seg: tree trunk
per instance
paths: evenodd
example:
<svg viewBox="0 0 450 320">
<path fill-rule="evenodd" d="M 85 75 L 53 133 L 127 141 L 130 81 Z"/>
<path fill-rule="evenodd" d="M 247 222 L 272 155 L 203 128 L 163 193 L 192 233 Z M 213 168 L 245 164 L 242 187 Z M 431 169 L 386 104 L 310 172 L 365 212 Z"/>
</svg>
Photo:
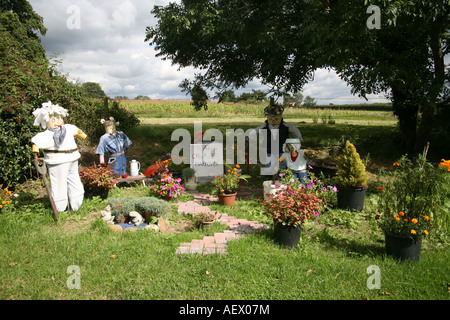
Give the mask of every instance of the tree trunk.
<svg viewBox="0 0 450 320">
<path fill-rule="evenodd" d="M 418 114 L 419 109 L 417 104 L 410 100 L 407 91 L 406 93 L 394 86 L 392 86 L 393 107 L 394 115 L 398 116 L 399 123 L 399 127 L 402 140 L 402 145 L 407 153 L 413 152 L 416 143 Z"/>
<path fill-rule="evenodd" d="M 442 44 L 442 38 L 440 33 L 442 21 L 442 17 L 439 17 L 435 23 L 429 25 L 428 30 L 430 46 L 434 68 L 434 77 L 431 84 L 430 89 L 425 97 L 425 101 L 422 106 L 421 118 L 417 134 L 414 151 L 417 152 L 421 152 L 429 139 L 430 133 L 433 127 L 433 120 L 435 116 L 437 99 L 442 90 L 445 80 L 445 65 Z"/>
</svg>

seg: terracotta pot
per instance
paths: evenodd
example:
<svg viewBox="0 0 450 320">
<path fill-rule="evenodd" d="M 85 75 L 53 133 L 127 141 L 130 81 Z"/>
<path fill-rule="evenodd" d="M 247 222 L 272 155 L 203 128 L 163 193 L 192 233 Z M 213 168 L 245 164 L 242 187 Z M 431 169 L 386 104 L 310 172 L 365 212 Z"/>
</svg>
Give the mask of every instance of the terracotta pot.
<svg viewBox="0 0 450 320">
<path fill-rule="evenodd" d="M 229 207 L 231 207 L 234 205 L 237 193 L 232 193 L 234 194 L 220 194 L 218 195 L 219 201 L 219 203 L 225 205 Z"/>
</svg>

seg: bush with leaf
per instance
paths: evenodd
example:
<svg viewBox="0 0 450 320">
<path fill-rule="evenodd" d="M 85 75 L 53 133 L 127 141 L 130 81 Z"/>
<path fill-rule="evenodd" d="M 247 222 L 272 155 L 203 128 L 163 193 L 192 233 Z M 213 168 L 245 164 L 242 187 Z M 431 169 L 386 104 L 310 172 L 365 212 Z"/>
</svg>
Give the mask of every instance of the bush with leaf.
<svg viewBox="0 0 450 320">
<path fill-rule="evenodd" d="M 365 166 L 361 159 L 359 154 L 356 150 L 355 146 L 347 140 L 344 146 L 341 150 L 338 160 L 337 167 L 338 168 L 337 173 L 336 181 L 338 186 L 345 188 L 358 187 L 366 187 L 368 182 L 368 177 Z"/>
<path fill-rule="evenodd" d="M 432 227 L 436 227 L 441 233 L 446 233 L 450 224 L 449 214 L 450 198 L 450 175 L 446 167 L 433 164 L 427 161 L 424 153 L 411 160 L 406 156 L 395 162 L 392 171 L 380 170 L 377 190 L 378 194 L 378 213 L 376 218 L 382 230 L 395 235 L 421 237 L 429 234 Z"/>
</svg>

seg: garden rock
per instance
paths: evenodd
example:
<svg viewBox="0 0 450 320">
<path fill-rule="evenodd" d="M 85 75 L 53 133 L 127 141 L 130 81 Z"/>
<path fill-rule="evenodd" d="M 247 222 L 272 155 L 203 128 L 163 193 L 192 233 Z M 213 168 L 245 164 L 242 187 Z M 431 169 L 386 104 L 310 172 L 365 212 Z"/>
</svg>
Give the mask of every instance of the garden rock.
<svg viewBox="0 0 450 320">
<path fill-rule="evenodd" d="M 159 227 L 158 226 L 154 224 L 152 224 L 145 226 L 144 229 L 148 230 L 157 231 L 155 232 L 159 231 Z"/>
<path fill-rule="evenodd" d="M 123 230 L 123 228 L 119 225 L 109 225 L 109 228 L 114 231 L 117 232 L 122 232 Z"/>
<path fill-rule="evenodd" d="M 158 227 L 160 232 L 164 232 L 162 233 L 169 231 L 169 227 L 170 227 L 168 222 L 162 218 L 159 218 L 157 224 Z"/>
</svg>

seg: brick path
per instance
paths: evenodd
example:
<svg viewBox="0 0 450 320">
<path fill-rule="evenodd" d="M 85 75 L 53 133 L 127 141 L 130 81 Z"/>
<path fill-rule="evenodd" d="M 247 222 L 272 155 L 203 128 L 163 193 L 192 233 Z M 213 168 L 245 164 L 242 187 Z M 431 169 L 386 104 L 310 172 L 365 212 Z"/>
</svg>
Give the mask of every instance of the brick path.
<svg viewBox="0 0 450 320">
<path fill-rule="evenodd" d="M 209 212 L 215 216 L 215 221 L 217 221 L 228 226 L 230 230 L 224 230 L 224 232 L 216 233 L 212 236 L 205 236 L 201 239 L 194 239 L 188 243 L 181 243 L 177 249 L 175 254 L 195 254 L 195 253 L 203 255 L 210 254 L 228 254 L 227 245 L 229 241 L 251 233 L 255 233 L 267 228 L 267 225 L 256 221 L 249 221 L 245 219 L 238 219 L 234 216 L 230 216 L 226 213 L 222 213 L 212 210 L 206 205 L 217 201 L 217 198 L 206 194 L 202 194 L 198 192 L 189 192 L 194 195 L 194 201 L 182 202 L 178 203 L 178 214 L 191 213 L 194 215 L 201 212 Z"/>
</svg>

